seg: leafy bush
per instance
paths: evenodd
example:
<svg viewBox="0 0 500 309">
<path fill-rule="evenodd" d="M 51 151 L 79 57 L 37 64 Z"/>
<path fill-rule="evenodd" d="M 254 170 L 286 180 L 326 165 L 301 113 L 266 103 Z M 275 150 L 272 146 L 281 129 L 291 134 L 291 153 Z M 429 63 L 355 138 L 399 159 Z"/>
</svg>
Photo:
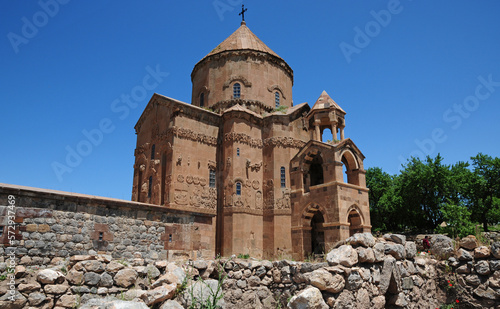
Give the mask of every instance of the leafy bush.
<svg viewBox="0 0 500 309">
<path fill-rule="evenodd" d="M 447 233 L 450 237 L 454 238 L 458 236 L 460 238 L 475 234 L 475 224 L 470 221 L 471 212 L 464 206 L 449 204 L 445 204 L 441 209 L 446 225 L 445 227 L 438 226 L 437 231 L 439 233 Z"/>
<path fill-rule="evenodd" d="M 274 108 L 274 112 L 283 112 L 281 113 L 285 114 L 288 108 L 288 107 L 284 105 L 281 105 L 275 109 Z"/>
</svg>

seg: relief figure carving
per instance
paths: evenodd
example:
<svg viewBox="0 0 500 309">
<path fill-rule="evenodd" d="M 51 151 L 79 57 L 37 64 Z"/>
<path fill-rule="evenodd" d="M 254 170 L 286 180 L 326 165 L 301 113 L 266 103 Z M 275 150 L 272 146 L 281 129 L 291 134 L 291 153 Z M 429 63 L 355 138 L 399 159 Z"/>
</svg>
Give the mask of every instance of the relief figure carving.
<svg viewBox="0 0 500 309">
<path fill-rule="evenodd" d="M 188 191 L 186 190 L 180 190 L 176 189 L 174 193 L 174 202 L 179 205 L 187 205 L 188 203 Z"/>
</svg>

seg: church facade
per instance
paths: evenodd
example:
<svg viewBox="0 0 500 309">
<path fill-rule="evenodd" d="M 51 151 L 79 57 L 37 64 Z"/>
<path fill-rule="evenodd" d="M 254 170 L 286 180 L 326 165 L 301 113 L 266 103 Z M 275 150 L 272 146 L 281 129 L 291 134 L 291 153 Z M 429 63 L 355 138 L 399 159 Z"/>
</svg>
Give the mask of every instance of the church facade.
<svg viewBox="0 0 500 309">
<path fill-rule="evenodd" d="M 352 140 L 344 137 L 345 111 L 324 91 L 312 107 L 306 103 L 294 105 L 292 99 L 293 71 L 287 63 L 267 46 L 243 22 L 237 30 L 195 65 L 191 75 L 192 85 L 191 105 L 159 94 L 154 94 L 135 126 L 137 136 L 132 197 L 133 201 L 159 205 L 169 209 L 211 215 L 214 234 L 199 242 L 213 248 L 202 248 L 227 256 L 234 254 L 249 254 L 253 257 L 265 258 L 292 256 L 297 259 L 327 250 L 328 246 L 357 232 L 371 231 L 368 196 L 363 165 L 364 157 Z M 332 130 L 333 141 L 321 142 L 324 129 Z"/>
</svg>

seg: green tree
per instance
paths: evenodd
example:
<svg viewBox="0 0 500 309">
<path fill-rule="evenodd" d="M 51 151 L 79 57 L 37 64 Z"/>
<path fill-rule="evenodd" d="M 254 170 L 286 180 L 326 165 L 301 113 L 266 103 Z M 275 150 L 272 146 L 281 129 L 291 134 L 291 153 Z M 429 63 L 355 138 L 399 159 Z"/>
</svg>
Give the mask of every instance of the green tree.
<svg viewBox="0 0 500 309">
<path fill-rule="evenodd" d="M 443 220 L 443 216 L 440 210 L 451 196 L 453 184 L 450 166 L 442 164 L 443 158 L 438 154 L 434 159 L 427 157 L 424 164 L 419 158 L 412 157 L 404 167 L 400 175 L 398 193 L 401 197 L 406 227 L 412 229 L 433 229 Z"/>
<path fill-rule="evenodd" d="M 459 162 L 453 165 L 443 165 L 443 159 L 439 154 L 434 158 L 428 157 L 423 161 L 418 158 L 410 158 L 398 175 L 390 175 L 384 172 L 379 168 L 368 168 L 366 175 L 367 186 L 370 190 L 369 197 L 372 225 L 374 230 L 392 231 L 419 230 L 433 230 L 443 221 L 455 220 L 454 216 L 466 216 L 465 222 L 481 222 L 486 232 L 488 224 L 500 222 L 500 159 L 481 154 L 471 158 L 473 166 L 466 162 Z M 471 214 L 463 212 L 465 206 Z"/>
<path fill-rule="evenodd" d="M 467 190 L 468 206 L 471 211 L 473 219 L 483 224 L 484 231 L 488 231 L 488 224 L 497 223 L 500 221 L 500 158 L 497 157 L 493 158 L 490 156 L 479 153 L 479 154 L 471 158 L 474 169 L 469 180 L 469 189 Z"/>
<path fill-rule="evenodd" d="M 474 235 L 475 231 L 475 225 L 470 219 L 471 213 L 466 206 L 462 205 L 456 205 L 451 203 L 449 204 L 445 204 L 441 209 L 446 225 L 445 227 L 438 227 L 437 231 L 440 233 L 446 233 L 453 238 L 457 237 L 464 237 L 468 235 Z"/>
<path fill-rule="evenodd" d="M 378 167 L 368 168 L 366 176 L 367 187 L 370 189 L 369 194 L 369 198 L 371 222 L 373 229 L 381 231 L 394 230 L 397 228 L 397 220 L 393 220 L 395 215 L 397 214 L 390 199 L 393 194 L 394 189 L 393 186 L 393 177 L 387 173 L 382 171 L 382 169 Z"/>
</svg>

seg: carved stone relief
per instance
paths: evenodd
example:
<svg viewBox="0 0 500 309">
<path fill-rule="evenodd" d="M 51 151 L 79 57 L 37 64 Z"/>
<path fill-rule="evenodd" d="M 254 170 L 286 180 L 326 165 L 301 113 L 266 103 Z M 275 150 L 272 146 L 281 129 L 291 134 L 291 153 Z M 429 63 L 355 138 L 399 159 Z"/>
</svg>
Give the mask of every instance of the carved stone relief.
<svg viewBox="0 0 500 309">
<path fill-rule="evenodd" d="M 237 195 L 233 188 L 234 182 L 230 179 L 224 189 L 225 194 L 224 203 L 224 207 L 242 207 L 250 209 L 263 209 L 264 202 L 262 190 L 261 192 L 260 187 L 260 182 L 257 180 L 248 180 L 242 182 L 241 195 Z M 235 180 L 237 181 L 241 181 L 240 179 Z"/>
<path fill-rule="evenodd" d="M 148 192 L 148 185 L 145 181 L 141 186 L 141 192 L 144 193 Z"/>
<path fill-rule="evenodd" d="M 271 86 L 270 86 L 267 88 L 269 92 L 272 92 L 276 90 L 280 90 L 279 91 L 285 100 L 286 98 L 283 91 L 279 85 L 275 84 Z"/>
<path fill-rule="evenodd" d="M 247 159 L 246 163 L 246 167 L 247 169 L 250 168 L 252 172 L 253 171 L 257 171 L 258 172 L 262 166 L 263 162 L 261 160 L 259 163 L 251 164 L 251 160 Z"/>
<path fill-rule="evenodd" d="M 234 192 L 233 196 L 234 206 L 237 207 L 242 207 L 244 206 L 244 202 L 242 200 L 242 196 L 240 195 L 236 195 Z"/>
<path fill-rule="evenodd" d="M 224 138 L 226 142 L 235 142 L 248 145 L 252 147 L 259 148 L 271 146 L 272 147 L 279 147 L 286 148 L 288 147 L 301 149 L 307 142 L 290 137 L 271 137 L 263 140 L 259 139 L 252 138 L 251 136 L 242 133 L 230 132 L 231 133 L 226 133 Z"/>
<path fill-rule="evenodd" d="M 252 183 L 252 188 L 256 190 L 258 190 L 260 186 L 260 182 L 257 180 L 253 180 Z"/>
<path fill-rule="evenodd" d="M 245 195 L 245 207 L 248 208 L 253 208 L 252 205 L 253 207 L 252 203 L 253 205 L 252 194 L 253 192 L 249 191 L 251 190 L 247 190 L 247 193 Z"/>
<path fill-rule="evenodd" d="M 248 145 L 255 148 L 262 148 L 262 140 L 258 139 L 255 139 L 246 134 L 233 132 L 229 132 L 231 133 L 226 133 L 224 138 L 226 142 L 237 142 L 239 143 Z"/>
<path fill-rule="evenodd" d="M 146 143 L 140 146 L 135 149 L 135 155 L 137 156 L 144 153 L 146 150 L 150 148 L 150 143 Z"/>
<path fill-rule="evenodd" d="M 301 148 L 307 143 L 303 141 L 295 139 L 291 137 L 271 137 L 263 140 L 263 145 L 266 147 L 270 146 L 274 147 L 278 147 L 287 148 L 287 147 L 294 148 Z"/>
<path fill-rule="evenodd" d="M 245 87 L 251 87 L 252 85 L 252 83 L 242 76 L 231 76 L 223 85 L 223 90 L 229 87 L 233 81 L 238 81 L 242 82 Z"/>
<path fill-rule="evenodd" d="M 176 189 L 174 193 L 174 202 L 179 205 L 187 205 L 188 203 L 188 191 L 186 190 L 182 190 Z"/>
<path fill-rule="evenodd" d="M 289 189 L 284 189 L 286 190 L 282 190 L 282 198 L 277 199 L 275 204 L 277 209 L 289 209 L 290 207 L 290 193 Z"/>
<path fill-rule="evenodd" d="M 201 133 L 197 133 L 192 130 L 184 128 L 180 128 L 175 126 L 172 127 L 167 130 L 161 135 L 165 137 L 165 138 L 171 135 L 172 135 L 179 138 L 186 139 L 206 144 L 212 146 L 217 146 L 217 137 L 209 136 Z"/>
<path fill-rule="evenodd" d="M 208 168 L 211 169 L 216 169 L 216 162 L 211 160 L 208 160 Z"/>
<path fill-rule="evenodd" d="M 274 186 L 273 181 L 272 179 L 268 179 L 263 185 L 265 190 L 267 193 L 265 194 L 264 203 L 264 209 L 273 209 L 274 207 Z"/>
<path fill-rule="evenodd" d="M 261 191 L 257 191 L 256 194 L 256 209 L 260 210 L 261 208 L 262 210 L 263 202 L 262 197 L 262 193 Z"/>
<path fill-rule="evenodd" d="M 190 175 L 185 176 L 183 175 L 178 175 L 177 180 L 180 183 L 186 183 L 184 190 L 176 189 L 175 191 L 174 202 L 179 205 L 189 205 L 193 207 L 203 208 L 208 209 L 215 209 L 217 204 L 217 193 L 216 188 L 206 187 L 207 182 L 206 178 Z"/>
</svg>

